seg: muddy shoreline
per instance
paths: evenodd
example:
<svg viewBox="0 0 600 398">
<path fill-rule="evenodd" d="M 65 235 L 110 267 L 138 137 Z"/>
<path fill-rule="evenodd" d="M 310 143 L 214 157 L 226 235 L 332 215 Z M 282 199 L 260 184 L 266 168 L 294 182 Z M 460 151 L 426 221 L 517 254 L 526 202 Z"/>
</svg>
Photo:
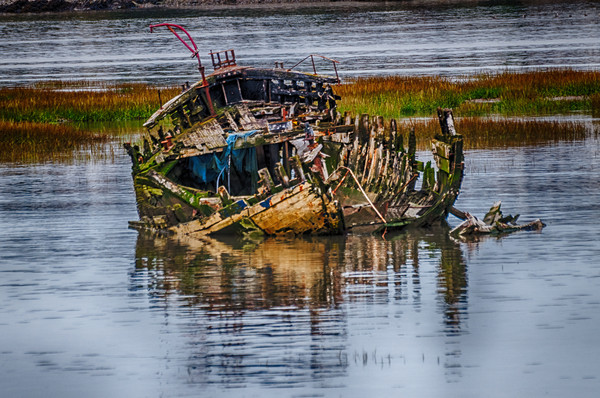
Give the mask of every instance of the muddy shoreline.
<svg viewBox="0 0 600 398">
<path fill-rule="evenodd" d="M 299 4 L 324 4 L 334 2 L 330 0 L 230 0 L 0 0 L 0 13 L 13 14 L 58 12 L 73 11 L 88 11 L 134 9 L 163 8 L 167 9 L 200 8 L 241 7 L 261 6 L 283 6 Z"/>
<path fill-rule="evenodd" d="M 0 14 L 28 14 L 79 11 L 103 11 L 131 9 L 208 9 L 231 8 L 250 8 L 257 7 L 270 8 L 275 7 L 279 8 L 303 6 L 304 7 L 330 5 L 342 6 L 354 4 L 364 6 L 375 3 L 404 3 L 408 5 L 457 4 L 477 3 L 477 0 L 410 0 L 380 1 L 374 2 L 366 0 L 343 1 L 333 0 L 0 0 Z"/>
</svg>

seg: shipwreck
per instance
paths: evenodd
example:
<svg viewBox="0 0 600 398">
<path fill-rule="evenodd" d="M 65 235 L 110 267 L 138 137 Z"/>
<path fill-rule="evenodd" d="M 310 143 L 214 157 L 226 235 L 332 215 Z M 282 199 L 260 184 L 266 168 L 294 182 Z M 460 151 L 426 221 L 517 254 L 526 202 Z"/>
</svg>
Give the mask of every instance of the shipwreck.
<svg viewBox="0 0 600 398">
<path fill-rule="evenodd" d="M 259 233 L 268 235 L 291 234 L 338 234 L 361 229 L 382 230 L 426 226 L 446 219 L 459 193 L 463 175 L 463 138 L 456 133 L 451 109 L 438 109 L 441 132 L 431 139 L 432 161 L 423 162 L 416 159 L 416 141 L 414 130 L 407 133 L 406 141 L 399 122 L 377 116 L 340 114 L 337 110 L 338 97 L 333 90 L 340 81 L 335 60 L 315 55 L 308 56 L 304 61 L 312 62 L 312 71 L 302 72 L 277 62 L 274 68 L 259 68 L 237 65 L 234 49 L 209 53 L 214 71 L 206 76 L 195 42 L 181 26 L 161 23 L 150 28 L 165 26 L 183 42 L 198 60 L 201 79 L 195 84 L 185 85 L 181 93 L 164 104 L 144 123 L 145 131 L 138 144 L 124 144 L 131 158 L 139 220 L 129 223 L 133 228 L 165 234 L 178 234 L 197 238 L 212 234 Z M 329 62 L 334 72 L 331 76 L 317 74 L 315 58 Z"/>
</svg>

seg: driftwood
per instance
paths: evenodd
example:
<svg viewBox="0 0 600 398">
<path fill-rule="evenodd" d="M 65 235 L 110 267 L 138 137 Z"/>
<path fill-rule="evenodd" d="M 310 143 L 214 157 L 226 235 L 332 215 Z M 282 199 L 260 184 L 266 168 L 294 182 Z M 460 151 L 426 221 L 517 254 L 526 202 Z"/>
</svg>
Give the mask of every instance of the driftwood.
<svg viewBox="0 0 600 398">
<path fill-rule="evenodd" d="M 501 204 L 500 200 L 493 205 L 485 216 L 483 221 L 472 215 L 467 212 L 463 212 L 457 209 L 453 208 L 451 213 L 459 218 L 464 219 L 464 221 L 450 232 L 452 236 L 464 239 L 485 235 L 496 236 L 501 236 L 518 231 L 528 230 L 531 231 L 539 231 L 546 225 L 539 219 L 520 225 L 516 223 L 519 215 L 513 216 L 503 216 L 501 209 L 500 211 Z"/>
</svg>

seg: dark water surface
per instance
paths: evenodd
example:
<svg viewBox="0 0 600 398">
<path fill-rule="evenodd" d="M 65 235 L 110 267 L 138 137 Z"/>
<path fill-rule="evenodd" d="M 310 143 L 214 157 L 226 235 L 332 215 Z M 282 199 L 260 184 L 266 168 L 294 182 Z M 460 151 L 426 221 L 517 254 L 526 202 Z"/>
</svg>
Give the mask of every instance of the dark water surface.
<svg viewBox="0 0 600 398">
<path fill-rule="evenodd" d="M 540 216 L 548 225 L 541 233 L 525 232 L 475 243 L 460 243 L 448 238 L 446 228 L 384 236 L 317 237 L 298 239 L 269 239 L 257 242 L 236 239 L 189 242 L 149 238 L 127 229 L 127 220 L 137 219 L 127 156 L 116 150 L 116 160 L 71 165 L 0 165 L 0 384 L 3 396 L 35 397 L 178 396 L 272 397 L 291 396 L 420 396 L 435 397 L 594 396 L 600 387 L 600 226 L 600 144 L 595 138 L 586 141 L 534 148 L 468 151 L 464 187 L 457 205 L 481 216 L 496 199 L 502 199 L 505 213 L 520 213 L 524 222 Z"/>
<path fill-rule="evenodd" d="M 272 67 L 275 61 L 283 61 L 288 68 L 309 54 L 320 54 L 339 60 L 341 76 L 396 74 L 437 74 L 453 76 L 469 73 L 519 68 L 571 67 L 578 69 L 598 69 L 600 63 L 600 3 L 593 1 L 573 2 L 507 2 L 497 5 L 487 1 L 481 5 L 449 6 L 441 4 L 414 6 L 399 2 L 377 3 L 359 7 L 329 5 L 317 7 L 279 10 L 264 8 L 246 10 L 226 9 L 207 11 L 151 11 L 25 16 L 0 16 L 0 86 L 24 84 L 47 79 L 78 80 L 139 81 L 174 84 L 199 78 L 187 49 L 165 29 L 150 35 L 148 25 L 169 21 L 186 26 L 196 41 L 205 65 L 210 66 L 209 50 L 235 49 L 240 65 Z M 321 65 L 319 71 L 333 72 Z"/>
</svg>

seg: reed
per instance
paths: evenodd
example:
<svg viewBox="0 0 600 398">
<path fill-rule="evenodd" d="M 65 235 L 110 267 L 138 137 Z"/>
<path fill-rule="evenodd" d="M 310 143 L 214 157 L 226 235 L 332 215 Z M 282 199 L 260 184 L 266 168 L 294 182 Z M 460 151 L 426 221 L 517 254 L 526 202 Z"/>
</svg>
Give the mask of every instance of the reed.
<svg viewBox="0 0 600 398">
<path fill-rule="evenodd" d="M 48 123 L 68 121 L 80 122 L 103 121 L 118 121 L 144 119 L 148 117 L 160 106 L 157 87 L 137 83 L 121 84 L 110 84 L 94 82 L 73 82 L 52 81 L 39 83 L 28 87 L 20 87 L 0 88 L 0 120 L 12 121 L 16 122 L 23 121 Z M 166 100 L 178 93 L 179 88 L 159 88 L 162 92 L 162 98 Z"/>
<path fill-rule="evenodd" d="M 415 77 L 395 76 L 359 78 L 337 87 L 335 92 L 344 98 L 339 103 L 339 110 L 359 114 L 365 113 L 392 118 L 403 116 L 432 116 L 438 107 L 453 108 L 457 119 L 457 130 L 466 137 L 466 148 L 492 148 L 584 139 L 590 133 L 588 127 L 580 123 L 501 118 L 491 119 L 488 115 L 531 115 L 565 113 L 575 110 L 591 111 L 595 115 L 600 114 L 600 71 L 549 70 L 528 72 L 507 72 L 496 74 L 485 74 L 457 79 L 419 76 Z M 121 121 L 147 119 L 159 106 L 158 87 L 138 83 L 117 84 L 83 81 L 46 81 L 27 87 L 0 88 L 0 161 L 20 161 L 26 159 L 48 159 L 84 148 L 97 151 L 111 134 L 90 132 L 61 122 Z M 435 118 L 424 121 L 412 119 L 406 124 L 415 126 L 422 145 L 440 129 Z M 161 88 L 163 102 L 179 93 L 179 87 Z M 487 116 L 480 119 L 472 116 Z"/>
<path fill-rule="evenodd" d="M 552 143 L 583 140 L 598 133 L 593 128 L 581 122 L 567 121 L 557 121 L 522 119 L 496 118 L 464 117 L 456 119 L 455 123 L 457 131 L 464 136 L 465 149 L 487 149 L 513 147 L 530 146 Z M 428 149 L 429 141 L 432 136 L 438 133 L 440 128 L 438 120 L 433 118 L 424 120 L 409 119 L 402 121 L 404 132 L 414 127 L 417 138 L 417 144 L 420 149 Z"/>
<path fill-rule="evenodd" d="M 557 70 L 521 72 L 505 72 L 497 74 L 484 74 L 454 79 L 439 77 L 415 76 L 393 76 L 358 78 L 336 87 L 336 93 L 342 96 L 339 106 L 341 112 L 378 114 L 387 117 L 430 115 L 435 113 L 437 107 L 453 108 L 456 116 L 484 116 L 492 114 L 509 115 L 530 115 L 563 113 L 578 110 L 598 112 L 600 91 L 600 72 L 561 69 Z"/>
<path fill-rule="evenodd" d="M 105 155 L 105 147 L 110 139 L 109 135 L 94 133 L 90 131 L 73 127 L 69 125 L 57 125 L 29 122 L 22 122 L 0 121 L 0 162 L 41 162 L 51 160 L 57 160 L 72 159 L 76 151 L 86 151 L 93 155 Z"/>
<path fill-rule="evenodd" d="M 338 109 L 343 112 L 377 114 L 386 117 L 427 116 L 434 114 L 438 107 L 453 108 L 456 116 L 519 115 L 557 114 L 579 110 L 596 112 L 600 111 L 600 71 L 557 70 L 522 72 L 505 72 L 497 74 L 484 74 L 456 79 L 431 76 L 389 76 L 352 79 L 336 88 L 336 93 L 342 96 Z M 0 120 L 43 122 L 78 121 L 117 121 L 146 119 L 159 107 L 158 90 L 161 89 L 163 102 L 180 92 L 178 87 L 161 88 L 139 83 L 119 84 L 79 81 L 45 81 L 26 87 L 0 88 Z"/>
</svg>

